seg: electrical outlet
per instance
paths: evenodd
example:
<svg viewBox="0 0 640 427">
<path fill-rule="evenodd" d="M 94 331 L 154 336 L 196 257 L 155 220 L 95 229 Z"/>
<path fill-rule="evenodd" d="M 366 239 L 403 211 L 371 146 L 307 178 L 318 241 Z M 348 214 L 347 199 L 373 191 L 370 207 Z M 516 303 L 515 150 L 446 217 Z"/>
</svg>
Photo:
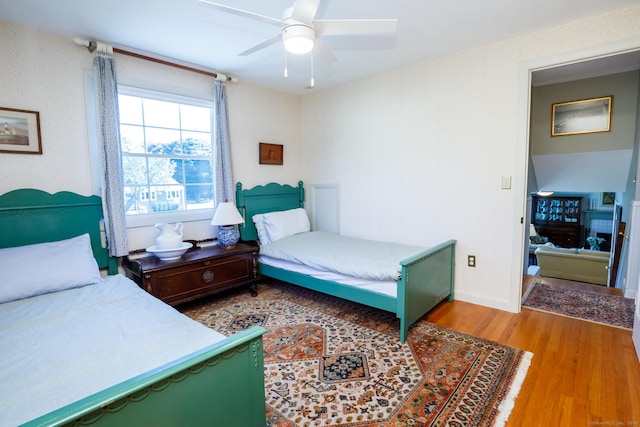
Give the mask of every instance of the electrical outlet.
<svg viewBox="0 0 640 427">
<path fill-rule="evenodd" d="M 468 255 L 468 266 L 471 267 L 476 267 L 476 256 L 474 255 Z"/>
</svg>

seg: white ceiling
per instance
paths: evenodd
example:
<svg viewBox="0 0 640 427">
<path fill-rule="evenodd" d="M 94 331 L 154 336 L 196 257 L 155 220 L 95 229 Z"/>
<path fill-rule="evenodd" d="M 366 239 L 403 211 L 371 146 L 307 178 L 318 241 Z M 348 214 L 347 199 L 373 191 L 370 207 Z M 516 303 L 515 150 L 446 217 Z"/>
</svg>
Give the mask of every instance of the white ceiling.
<svg viewBox="0 0 640 427">
<path fill-rule="evenodd" d="M 324 36 L 323 40 L 338 60 L 328 65 L 316 57 L 314 71 L 315 89 L 308 89 L 311 70 L 309 55 L 287 55 L 289 77 L 283 77 L 284 53 L 282 44 L 276 44 L 247 57 L 237 56 L 243 51 L 278 33 L 278 27 L 259 21 L 222 12 L 194 0 L 0 0 L 0 19 L 67 36 L 102 41 L 122 49 L 230 75 L 244 81 L 292 93 L 306 93 L 346 83 L 360 78 L 443 55 L 554 26 L 571 21 L 640 3 L 640 0 L 460 0 L 454 1 L 408 0 L 322 0 L 315 19 L 398 19 L 397 32 L 391 35 L 376 35 Z M 294 0 L 215 0 L 226 5 L 279 19 L 286 8 L 292 5 Z"/>
</svg>

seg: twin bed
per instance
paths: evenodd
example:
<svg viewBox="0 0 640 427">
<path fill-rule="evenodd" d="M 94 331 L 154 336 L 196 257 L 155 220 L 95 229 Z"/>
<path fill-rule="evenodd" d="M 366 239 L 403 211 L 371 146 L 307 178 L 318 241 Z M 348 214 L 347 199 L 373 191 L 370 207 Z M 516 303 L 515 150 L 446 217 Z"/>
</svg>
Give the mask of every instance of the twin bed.
<svg viewBox="0 0 640 427">
<path fill-rule="evenodd" d="M 452 300 L 453 296 L 455 249 L 455 240 L 450 240 L 429 248 L 422 248 L 356 239 L 329 233 L 311 231 L 303 208 L 305 196 L 301 180 L 296 187 L 274 183 L 245 190 L 240 182 L 236 186 L 236 203 L 245 221 L 240 227 L 241 239 L 246 240 L 256 240 L 260 241 L 259 274 L 394 313 L 400 321 L 400 341 L 405 342 L 411 325 L 446 297 Z"/>
<path fill-rule="evenodd" d="M 67 192 L 52 194 L 29 189 L 13 191 L 0 196 L 0 333 L 0 426 L 56 426 L 60 425 L 135 426 L 185 425 L 192 426 L 264 426 L 266 422 L 264 395 L 264 373 L 261 335 L 267 330 L 256 327 L 227 338 L 190 319 L 143 291 L 133 282 L 117 273 L 117 263 L 108 254 L 100 227 L 102 214 L 101 199 L 96 196 L 86 197 Z M 111 274 L 103 278 L 100 269 Z"/>
</svg>

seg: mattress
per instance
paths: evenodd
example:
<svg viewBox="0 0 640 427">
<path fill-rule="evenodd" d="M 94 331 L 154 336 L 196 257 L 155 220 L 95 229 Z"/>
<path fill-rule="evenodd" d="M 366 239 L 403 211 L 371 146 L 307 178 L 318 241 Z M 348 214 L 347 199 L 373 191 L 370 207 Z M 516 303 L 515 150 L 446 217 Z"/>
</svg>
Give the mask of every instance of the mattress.
<svg viewBox="0 0 640 427">
<path fill-rule="evenodd" d="M 213 344 L 226 337 L 188 318 L 169 306 L 140 289 L 134 282 L 121 275 L 114 275 L 96 284 L 0 304 L 0 395 L 0 426 L 13 426 L 23 423 Z"/>
<path fill-rule="evenodd" d="M 297 263 L 260 255 L 259 262 L 266 265 L 311 276 L 318 279 L 330 281 L 357 288 L 390 296 L 396 299 L 397 293 L 397 282 L 390 280 L 375 280 L 351 276 L 327 270 L 323 270 Z"/>
<path fill-rule="evenodd" d="M 421 252 L 424 248 L 388 242 L 373 241 L 320 231 L 315 231 L 295 234 L 267 244 L 260 247 L 260 254 L 269 257 L 308 266 L 320 271 L 329 271 L 348 276 L 381 281 L 396 281 L 401 273 L 401 261 Z"/>
</svg>

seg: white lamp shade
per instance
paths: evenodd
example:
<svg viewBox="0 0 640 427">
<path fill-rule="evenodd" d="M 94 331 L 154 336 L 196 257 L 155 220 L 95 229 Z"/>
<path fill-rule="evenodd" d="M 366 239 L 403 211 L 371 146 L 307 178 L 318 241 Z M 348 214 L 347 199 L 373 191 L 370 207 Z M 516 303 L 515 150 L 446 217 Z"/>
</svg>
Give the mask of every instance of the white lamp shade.
<svg viewBox="0 0 640 427">
<path fill-rule="evenodd" d="M 530 237 L 538 236 L 537 232 L 534 225 L 532 224 L 530 224 L 530 234 L 529 232 Z"/>
<path fill-rule="evenodd" d="M 314 48 L 315 32 L 311 27 L 304 25 L 290 25 L 283 30 L 283 37 L 285 48 L 289 53 L 298 54 L 304 54 L 309 52 Z"/>
<path fill-rule="evenodd" d="M 237 209 L 233 203 L 229 202 L 224 202 L 219 204 L 216 210 L 210 225 L 216 225 L 220 226 L 229 225 L 233 225 L 245 222 Z"/>
</svg>

